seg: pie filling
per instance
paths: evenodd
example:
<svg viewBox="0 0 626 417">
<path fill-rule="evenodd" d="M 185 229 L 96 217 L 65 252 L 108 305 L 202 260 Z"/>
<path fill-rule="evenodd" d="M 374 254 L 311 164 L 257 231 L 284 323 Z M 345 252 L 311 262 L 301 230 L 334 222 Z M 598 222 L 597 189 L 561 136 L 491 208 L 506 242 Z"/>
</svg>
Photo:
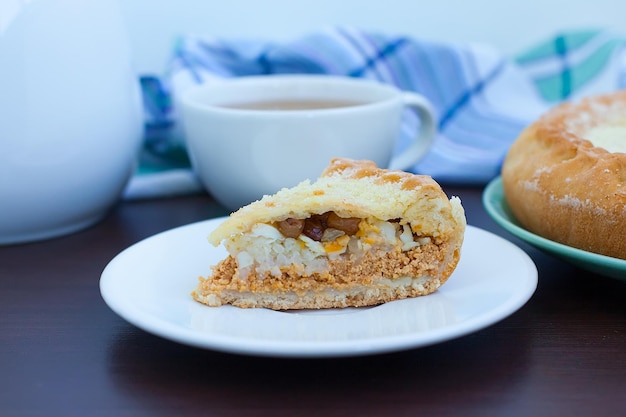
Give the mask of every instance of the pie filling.
<svg viewBox="0 0 626 417">
<path fill-rule="evenodd" d="M 234 236 L 223 243 L 237 263 L 239 278 L 244 279 L 253 271 L 259 276 L 267 274 L 278 276 L 282 275 L 281 267 L 295 266 L 307 275 L 329 271 L 329 262 L 346 256 L 357 260 L 370 251 L 403 252 L 432 242 L 433 238 L 414 234 L 410 225 L 400 219 L 384 220 L 372 217 L 364 218 L 340 218 L 333 211 L 318 215 L 313 215 L 306 219 L 287 219 L 270 224 L 258 223 L 247 233 Z"/>
</svg>

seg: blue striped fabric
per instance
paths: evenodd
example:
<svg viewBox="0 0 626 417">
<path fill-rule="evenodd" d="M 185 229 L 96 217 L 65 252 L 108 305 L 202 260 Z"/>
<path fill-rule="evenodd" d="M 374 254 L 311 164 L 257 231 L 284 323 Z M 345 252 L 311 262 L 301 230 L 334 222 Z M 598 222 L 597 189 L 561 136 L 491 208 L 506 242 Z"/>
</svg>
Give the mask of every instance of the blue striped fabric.
<svg viewBox="0 0 626 417">
<path fill-rule="evenodd" d="M 588 95 L 616 90 L 624 87 L 624 40 L 613 34 L 603 31 L 576 31 L 560 34 L 528 49 L 516 57 L 508 57 L 486 44 L 447 44 L 401 36 L 364 31 L 353 28 L 338 27 L 319 31 L 287 43 L 253 40 L 233 40 L 187 36 L 177 41 L 165 75 L 160 77 L 142 76 L 147 129 L 146 151 L 151 157 L 144 157 L 138 175 L 188 166 L 176 121 L 176 109 L 172 107 L 172 97 L 193 85 L 221 78 L 250 75 L 292 73 L 331 74 L 370 79 L 394 85 L 401 89 L 418 92 L 430 100 L 439 117 L 439 134 L 432 149 L 425 159 L 412 168 L 413 172 L 428 174 L 443 183 L 468 184 L 484 184 L 498 174 L 503 159 L 509 146 L 525 126 L 556 103 Z M 416 120 L 408 114 L 406 118 L 404 132 L 397 145 L 398 151 L 409 144 L 409 135 Z M 136 194 L 142 194 L 137 186 Z"/>
</svg>

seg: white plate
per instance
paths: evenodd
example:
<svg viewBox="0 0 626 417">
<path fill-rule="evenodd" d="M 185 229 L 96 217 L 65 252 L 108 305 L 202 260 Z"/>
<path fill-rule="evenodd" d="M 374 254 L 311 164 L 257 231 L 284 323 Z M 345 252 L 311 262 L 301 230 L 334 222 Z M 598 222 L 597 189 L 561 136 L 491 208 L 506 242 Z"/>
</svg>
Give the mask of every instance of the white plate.
<svg viewBox="0 0 626 417">
<path fill-rule="evenodd" d="M 187 345 L 234 353 L 267 356 L 298 357 L 322 357 L 363 355 L 395 351 L 429 345 L 466 335 L 495 323 L 519 309 L 532 296 L 537 284 L 537 270 L 531 259 L 514 244 L 483 230 L 468 225 L 460 263 L 447 283 L 432 295 L 387 303 L 376 307 L 284 312 L 261 309 L 242 309 L 230 306 L 212 308 L 194 301 L 190 296 L 199 276 L 208 274 L 211 266 L 227 255 L 223 247 L 213 248 L 205 238 L 224 218 L 218 218 L 181 227 L 152 236 L 128 248 L 115 257 L 103 271 L 100 283 L 101 294 L 110 308 L 133 325 L 156 335 Z"/>
</svg>

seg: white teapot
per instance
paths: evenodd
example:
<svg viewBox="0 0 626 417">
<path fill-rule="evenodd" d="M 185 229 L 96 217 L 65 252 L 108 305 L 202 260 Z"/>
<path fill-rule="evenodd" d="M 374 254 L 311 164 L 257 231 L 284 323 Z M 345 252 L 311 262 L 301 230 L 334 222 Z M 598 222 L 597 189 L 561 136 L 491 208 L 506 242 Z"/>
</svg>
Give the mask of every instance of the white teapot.
<svg viewBox="0 0 626 417">
<path fill-rule="evenodd" d="M 70 233 L 91 225 L 103 218 L 120 197 L 134 169 L 142 137 L 142 111 L 138 80 L 131 67 L 131 54 L 119 5 L 113 0 L 0 0 L 0 245 L 37 240 Z"/>
</svg>

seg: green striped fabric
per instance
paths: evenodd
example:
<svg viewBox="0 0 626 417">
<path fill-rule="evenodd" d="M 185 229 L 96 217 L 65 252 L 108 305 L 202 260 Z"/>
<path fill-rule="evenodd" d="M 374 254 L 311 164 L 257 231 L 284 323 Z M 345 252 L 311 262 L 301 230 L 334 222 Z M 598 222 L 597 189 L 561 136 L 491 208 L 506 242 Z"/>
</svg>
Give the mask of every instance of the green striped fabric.
<svg viewBox="0 0 626 417">
<path fill-rule="evenodd" d="M 612 67 L 611 63 L 614 58 L 624 47 L 626 39 L 617 36 L 601 30 L 581 30 L 562 33 L 535 46 L 517 56 L 515 60 L 518 65 L 530 73 L 542 97 L 547 101 L 553 103 L 572 98 L 599 77 L 603 72 Z"/>
</svg>

